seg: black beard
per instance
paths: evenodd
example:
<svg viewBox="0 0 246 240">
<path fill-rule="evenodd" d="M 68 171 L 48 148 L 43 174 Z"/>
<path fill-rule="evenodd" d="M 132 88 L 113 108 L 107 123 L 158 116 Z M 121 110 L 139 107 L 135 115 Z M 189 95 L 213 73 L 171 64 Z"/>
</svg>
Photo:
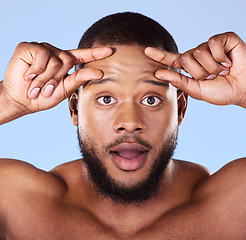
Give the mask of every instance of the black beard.
<svg viewBox="0 0 246 240">
<path fill-rule="evenodd" d="M 80 149 L 84 162 L 95 189 L 101 196 L 106 198 L 110 198 L 118 204 L 131 205 L 138 205 L 152 199 L 157 195 L 160 188 L 161 183 L 164 178 L 165 170 L 173 155 L 176 146 L 177 140 L 177 130 L 172 133 L 166 141 L 166 144 L 163 145 L 161 150 L 153 165 L 149 175 L 146 179 L 132 187 L 131 188 L 123 186 L 109 176 L 106 169 L 100 160 L 97 156 L 94 146 L 93 141 L 85 140 L 80 138 L 79 129 L 78 132 L 78 137 Z M 116 142 L 110 145 L 117 145 L 124 141 L 124 137 Z M 143 145 L 145 143 L 141 140 L 138 140 L 138 138 L 134 138 L 137 142 Z"/>
</svg>

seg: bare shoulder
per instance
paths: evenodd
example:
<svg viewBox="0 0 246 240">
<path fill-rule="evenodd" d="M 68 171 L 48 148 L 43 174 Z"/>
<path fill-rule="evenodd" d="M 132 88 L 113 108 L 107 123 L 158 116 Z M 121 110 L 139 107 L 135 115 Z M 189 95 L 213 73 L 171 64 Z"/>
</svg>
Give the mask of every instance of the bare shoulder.
<svg viewBox="0 0 246 240">
<path fill-rule="evenodd" d="M 43 191 L 56 194 L 59 190 L 61 191 L 64 186 L 64 182 L 53 174 L 39 169 L 30 164 L 23 161 L 11 159 L 0 159 L 0 191 L 6 195 L 8 193 L 13 194 L 13 192 L 30 191 L 35 192 L 33 191 L 38 191 L 42 192 Z M 47 191 L 47 190 L 57 189 L 57 191 Z M 8 190 L 11 189 L 11 191 Z"/>
<path fill-rule="evenodd" d="M 211 224 L 215 224 L 218 228 L 223 229 L 224 235 L 225 233 L 228 239 L 245 239 L 246 233 L 245 229 L 246 213 L 245 203 L 246 201 L 246 158 L 242 158 L 233 161 L 227 164 L 218 171 L 202 182 L 198 185 L 193 193 L 192 200 L 193 205 L 198 204 L 200 210 L 203 214 L 203 218 L 211 220 Z M 225 239 L 224 237 L 219 239 Z"/>
<path fill-rule="evenodd" d="M 241 158 L 230 162 L 224 166 L 219 170 L 213 174 L 212 174 L 210 178 L 209 178 L 199 186 L 197 193 L 199 195 L 208 195 L 216 193 L 217 195 L 231 197 L 229 198 L 236 197 L 239 202 L 241 197 L 246 197 L 246 183 L 245 185 L 246 177 L 246 158 Z"/>
<path fill-rule="evenodd" d="M 18 160 L 10 159 L 0 159 L 0 192 L 3 193 L 7 200 L 14 193 L 26 192 L 25 194 L 29 192 L 38 194 L 42 194 L 49 198 L 60 198 L 66 194 L 68 185 L 70 181 L 74 178 L 78 179 L 78 173 L 80 173 L 79 164 L 80 161 L 74 161 L 63 164 L 56 167 L 48 172 L 41 170 L 30 164 L 26 162 Z M 7 193 L 10 193 L 9 197 Z M 11 189 L 11 191 L 8 190 Z"/>
<path fill-rule="evenodd" d="M 36 208 L 40 208 L 40 202 L 46 203 L 49 202 L 54 202 L 58 199 L 61 199 L 61 196 L 65 194 L 66 188 L 64 181 L 58 177 L 53 174 L 39 169 L 30 164 L 23 161 L 11 159 L 0 159 L 0 191 L 1 195 L 0 202 L 0 239 L 4 238 L 4 237 L 10 226 L 14 227 L 17 221 L 25 219 L 25 215 L 32 214 L 28 210 Z M 16 216 L 21 216 L 20 218 L 16 218 Z"/>
</svg>

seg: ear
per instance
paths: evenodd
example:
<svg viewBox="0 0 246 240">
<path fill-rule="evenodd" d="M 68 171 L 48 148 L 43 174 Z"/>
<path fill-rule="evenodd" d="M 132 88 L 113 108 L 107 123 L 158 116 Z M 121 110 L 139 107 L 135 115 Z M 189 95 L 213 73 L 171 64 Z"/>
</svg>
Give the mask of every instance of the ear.
<svg viewBox="0 0 246 240">
<path fill-rule="evenodd" d="M 77 92 L 75 92 L 70 96 L 68 100 L 69 104 L 69 109 L 71 118 L 73 125 L 77 126 L 78 122 L 78 90 L 75 91 Z"/>
<path fill-rule="evenodd" d="M 178 125 L 180 126 L 183 122 L 185 114 L 187 109 L 188 95 L 184 92 L 180 90 L 177 90 L 177 94 L 178 108 Z"/>
</svg>

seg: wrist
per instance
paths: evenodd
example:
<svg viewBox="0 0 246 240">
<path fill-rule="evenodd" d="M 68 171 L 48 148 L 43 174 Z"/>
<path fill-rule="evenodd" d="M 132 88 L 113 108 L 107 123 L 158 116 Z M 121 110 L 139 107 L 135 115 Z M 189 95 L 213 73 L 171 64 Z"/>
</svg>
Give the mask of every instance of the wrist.
<svg viewBox="0 0 246 240">
<path fill-rule="evenodd" d="M 244 108 L 246 108 L 246 100 L 244 101 L 243 101 L 239 104 L 237 105 Z M 246 96 L 245 95 L 245 97 L 246 97 Z"/>
<path fill-rule="evenodd" d="M 14 101 L 4 90 L 3 83 L 3 81 L 0 81 L 0 125 L 11 121 L 25 115 L 29 113 L 27 109 L 22 106 Z"/>
</svg>

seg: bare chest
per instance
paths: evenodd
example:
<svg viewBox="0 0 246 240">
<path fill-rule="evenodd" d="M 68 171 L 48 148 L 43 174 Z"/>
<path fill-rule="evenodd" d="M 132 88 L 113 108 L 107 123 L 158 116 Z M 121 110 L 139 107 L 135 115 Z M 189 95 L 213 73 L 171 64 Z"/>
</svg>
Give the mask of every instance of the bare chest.
<svg viewBox="0 0 246 240">
<path fill-rule="evenodd" d="M 6 239 L 11 240 L 22 240 L 26 239 L 45 240 L 65 240 L 101 239 L 114 240 L 118 239 L 121 240 L 130 239 L 134 240 L 155 239 L 171 240 L 176 239 L 184 240 L 197 239 L 203 240 L 212 239 L 245 239 L 246 233 L 243 226 L 236 221 L 234 212 L 225 214 L 226 209 L 220 209 L 204 202 L 202 203 L 192 203 L 181 206 L 169 212 L 162 215 L 150 224 L 135 232 L 129 224 L 127 229 L 123 231 L 110 227 L 102 221 L 97 219 L 94 215 L 89 212 L 82 209 L 77 209 L 53 203 L 34 205 L 30 204 L 28 208 L 18 209 L 14 209 L 13 214 L 8 216 L 7 231 L 7 235 Z"/>
</svg>

